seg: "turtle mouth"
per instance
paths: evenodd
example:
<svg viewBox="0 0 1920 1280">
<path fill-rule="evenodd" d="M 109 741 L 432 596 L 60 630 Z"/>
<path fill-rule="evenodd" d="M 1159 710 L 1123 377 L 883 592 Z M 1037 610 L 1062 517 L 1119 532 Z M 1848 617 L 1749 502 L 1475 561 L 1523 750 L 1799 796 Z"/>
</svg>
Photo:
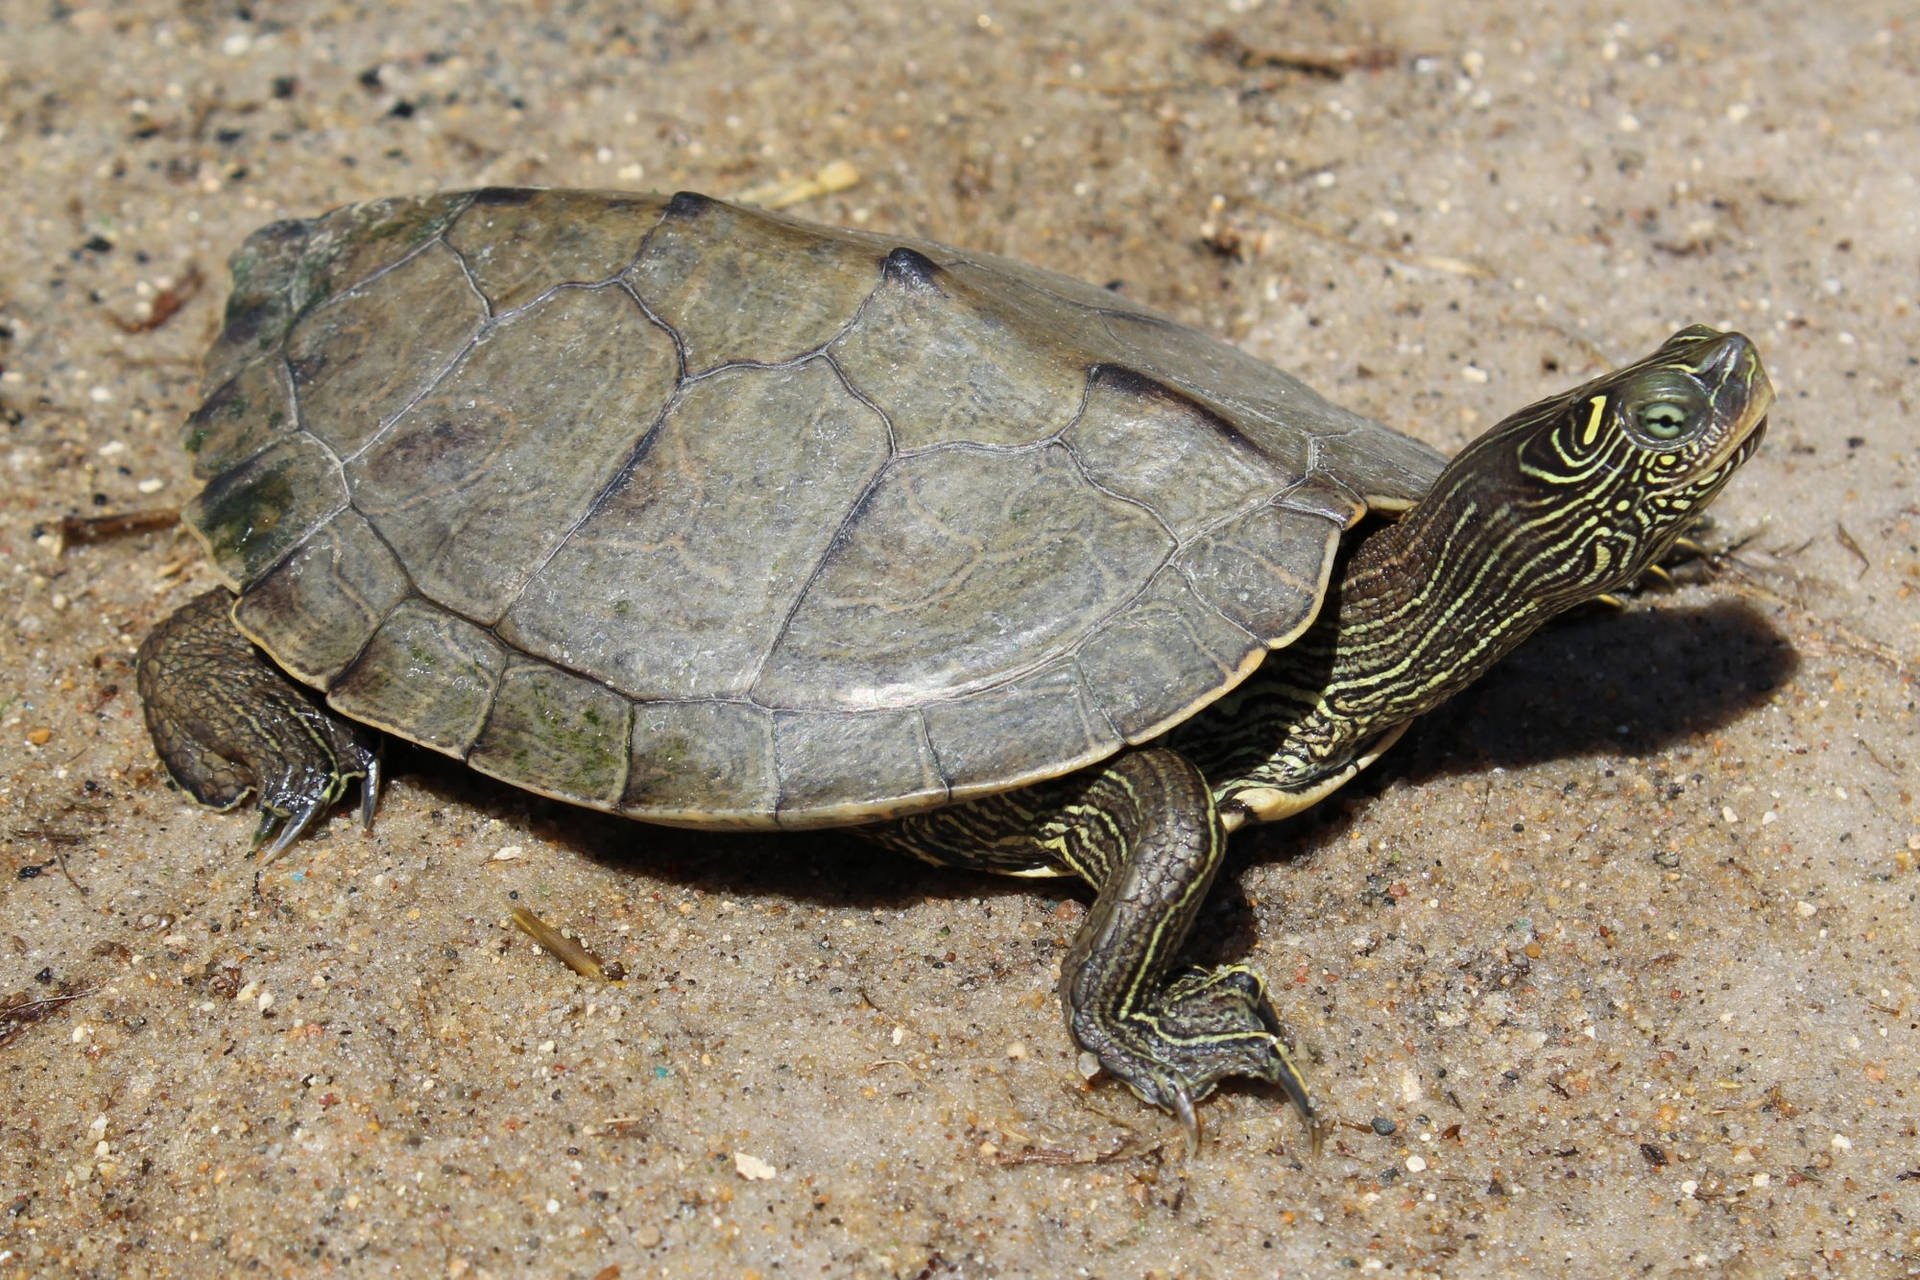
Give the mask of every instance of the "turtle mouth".
<svg viewBox="0 0 1920 1280">
<path fill-rule="evenodd" d="M 1769 413 L 1775 399 L 1772 387 L 1750 346 L 1744 346 L 1745 359 L 1737 370 L 1738 377 L 1728 377 L 1728 390 L 1735 383 L 1741 384 L 1741 398 L 1728 408 L 1729 428 L 1717 443 L 1714 452 L 1720 456 L 1704 468 L 1723 476 L 1745 463 L 1759 447 L 1765 437 L 1769 423 Z"/>
<path fill-rule="evenodd" d="M 1694 480 L 1686 483 L 1704 486 L 1706 494 L 1716 493 L 1737 470 L 1757 451 L 1765 436 L 1769 419 L 1763 415 L 1741 435 L 1730 434 L 1719 443 L 1718 458 L 1703 463 L 1693 472 Z"/>
<path fill-rule="evenodd" d="M 1701 354 L 1693 372 L 1709 395 L 1720 427 L 1702 469 L 1723 476 L 1748 460 L 1764 438 L 1775 393 L 1753 343 L 1741 333 L 1719 333 Z"/>
<path fill-rule="evenodd" d="M 1730 444 L 1725 446 L 1725 452 L 1719 461 L 1702 468 L 1702 473 L 1709 478 L 1709 483 L 1716 487 L 1723 483 L 1757 451 L 1766 433 L 1769 419 L 1763 416 L 1742 435 L 1730 438 Z"/>
</svg>

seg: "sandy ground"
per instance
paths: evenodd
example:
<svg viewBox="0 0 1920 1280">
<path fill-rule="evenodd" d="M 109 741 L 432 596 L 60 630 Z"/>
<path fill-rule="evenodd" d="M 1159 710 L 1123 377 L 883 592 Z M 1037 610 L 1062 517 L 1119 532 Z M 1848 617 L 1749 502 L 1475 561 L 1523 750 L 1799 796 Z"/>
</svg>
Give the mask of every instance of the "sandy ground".
<svg viewBox="0 0 1920 1280">
<path fill-rule="evenodd" d="M 0 842 L 0 1275 L 1039 1275 L 1906 1273 L 1920 1267 L 1917 722 L 1920 325 L 1920 27 L 1901 3 L 1520 5 L 1226 5 L 862 4 L 441 6 L 396 18 L 382 5 L 0 4 L 0 165 L 10 191 L 0 249 Z M 765 194 L 838 162 L 858 182 L 793 206 L 804 217 L 929 235 L 1109 282 L 1295 370 L 1337 398 L 1450 450 L 1507 411 L 1703 320 L 1753 335 L 1782 394 L 1768 443 L 1715 509 L 1738 557 L 1717 579 L 1553 628 L 1313 816 L 1242 838 L 1197 952 L 1263 967 L 1337 1125 L 1318 1159 L 1277 1093 L 1237 1088 L 1205 1104 L 1206 1144 L 1189 1159 L 1173 1123 L 1112 1084 L 1080 1082 L 1051 991 L 1085 897 L 1072 887 L 933 873 L 840 838 L 714 839 L 579 814 L 404 752 L 371 836 L 343 815 L 265 871 L 246 857 L 250 820 L 200 814 L 164 785 L 141 728 L 128 659 L 150 624 L 211 579 L 190 540 L 167 530 L 61 549 L 49 521 L 181 503 L 192 489 L 175 437 L 224 296 L 224 256 L 261 222 L 390 192 L 510 182 Z M 614 988 L 566 971 L 507 924 L 516 904 L 575 929 L 630 977 Z"/>
</svg>

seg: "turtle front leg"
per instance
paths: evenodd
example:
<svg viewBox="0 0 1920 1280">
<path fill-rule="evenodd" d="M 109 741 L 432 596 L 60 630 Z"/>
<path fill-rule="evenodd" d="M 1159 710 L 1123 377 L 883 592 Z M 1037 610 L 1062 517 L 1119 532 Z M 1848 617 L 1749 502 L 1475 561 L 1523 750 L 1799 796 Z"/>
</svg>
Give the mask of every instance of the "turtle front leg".
<svg viewBox="0 0 1920 1280">
<path fill-rule="evenodd" d="M 1311 1097 L 1280 1036 L 1280 1025 L 1258 974 L 1241 964 L 1168 976 L 1172 964 L 1225 857 L 1226 833 L 1205 779 L 1195 765 L 1173 750 L 1153 748 L 1129 752 L 1068 778 L 898 821 L 874 833 L 882 842 L 945 865 L 1007 871 L 1054 869 L 1080 876 L 1096 889 L 1096 901 L 1065 958 L 1060 988 L 1070 1031 L 1079 1045 L 1143 1099 L 1175 1113 L 1195 1141 L 1199 1127 L 1193 1105 L 1227 1077 L 1250 1077 L 1282 1085 L 1320 1140 Z"/>
<path fill-rule="evenodd" d="M 379 788 L 378 739 L 366 729 L 331 713 L 263 656 L 237 628 L 230 617 L 233 595 L 217 589 L 193 599 L 159 624 L 143 643 L 136 658 L 137 681 L 151 738 L 172 779 L 202 804 L 224 812 L 253 797 L 263 815 L 253 843 L 256 849 L 271 838 L 269 857 L 280 852 L 340 797 L 355 778 L 362 781 L 361 821 L 370 825 Z"/>
</svg>

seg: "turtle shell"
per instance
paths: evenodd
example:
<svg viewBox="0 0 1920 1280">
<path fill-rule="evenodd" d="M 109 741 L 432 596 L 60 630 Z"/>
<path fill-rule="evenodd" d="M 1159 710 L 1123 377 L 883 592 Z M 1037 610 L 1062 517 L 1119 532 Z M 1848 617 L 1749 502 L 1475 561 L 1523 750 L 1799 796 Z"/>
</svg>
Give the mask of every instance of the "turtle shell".
<svg viewBox="0 0 1920 1280">
<path fill-rule="evenodd" d="M 824 826 L 895 816 L 1055 776 L 1162 733 L 1222 695 L 1312 621 L 1341 535 L 1369 506 L 1402 507 L 1423 492 L 1444 461 L 1428 448 L 1329 402 L 1291 376 L 1104 290 L 1028 266 L 914 239 L 830 229 L 701 197 L 548 190 L 486 190 L 365 203 L 259 230 L 233 258 L 234 292 L 184 439 L 206 488 L 186 514 L 238 599 L 235 620 L 273 659 L 340 711 L 536 792 L 652 821 L 701 826 Z"/>
</svg>

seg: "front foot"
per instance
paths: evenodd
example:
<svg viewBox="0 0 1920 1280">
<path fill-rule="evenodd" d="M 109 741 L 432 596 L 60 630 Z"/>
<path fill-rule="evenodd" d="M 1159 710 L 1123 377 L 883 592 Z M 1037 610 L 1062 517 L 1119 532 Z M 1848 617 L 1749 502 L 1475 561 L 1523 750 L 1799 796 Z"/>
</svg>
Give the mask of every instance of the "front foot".
<svg viewBox="0 0 1920 1280">
<path fill-rule="evenodd" d="M 1070 1028 L 1077 1042 L 1142 1099 L 1172 1112 L 1186 1128 L 1190 1152 L 1198 1143 L 1199 1127 L 1193 1103 L 1210 1094 L 1221 1080 L 1236 1076 L 1280 1084 L 1300 1111 L 1310 1130 L 1316 1154 L 1321 1146 L 1322 1129 L 1305 1083 L 1280 1035 L 1279 1023 L 1259 976 L 1246 966 L 1232 965 L 1209 970 L 1193 969 L 1173 980 L 1136 1009 L 1107 1015 L 1092 1007 L 1070 1010 Z"/>
<path fill-rule="evenodd" d="M 262 815 L 253 847 L 267 846 L 269 858 L 281 852 L 358 779 L 362 784 L 362 825 L 370 825 L 379 788 L 378 740 L 370 731 L 329 711 L 260 654 L 231 621 L 232 594 L 217 589 L 191 600 L 153 630 L 136 656 L 136 671 L 147 723 L 158 754 L 173 780 L 202 804 L 224 812 L 253 797 Z"/>
</svg>

